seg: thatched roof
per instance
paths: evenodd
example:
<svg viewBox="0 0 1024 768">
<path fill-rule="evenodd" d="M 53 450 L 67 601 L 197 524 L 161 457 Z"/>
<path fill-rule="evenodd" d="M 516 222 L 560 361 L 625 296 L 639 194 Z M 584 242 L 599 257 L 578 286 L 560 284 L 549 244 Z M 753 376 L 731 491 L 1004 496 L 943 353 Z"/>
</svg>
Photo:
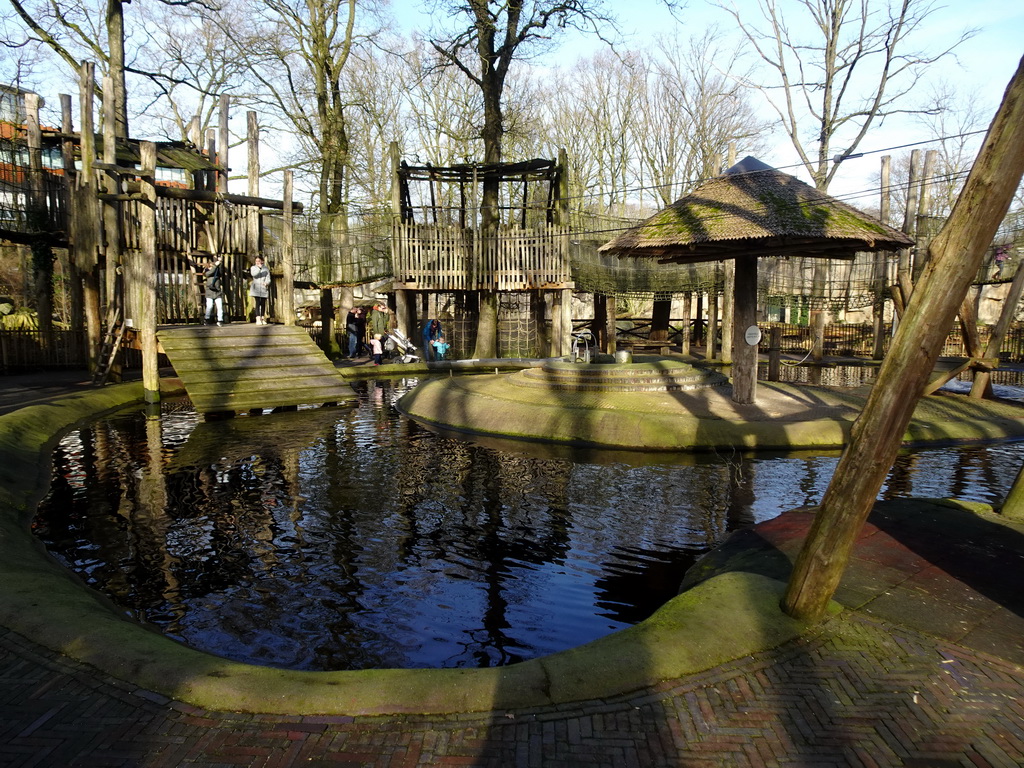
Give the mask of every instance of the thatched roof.
<svg viewBox="0 0 1024 768">
<path fill-rule="evenodd" d="M 702 184 L 689 194 L 601 247 L 600 252 L 623 256 L 652 257 L 665 261 L 687 263 L 722 260 L 739 256 L 793 256 L 852 259 L 857 251 L 897 250 L 914 244 L 907 235 L 787 174 L 778 171 L 748 156 L 725 173 Z"/>
</svg>

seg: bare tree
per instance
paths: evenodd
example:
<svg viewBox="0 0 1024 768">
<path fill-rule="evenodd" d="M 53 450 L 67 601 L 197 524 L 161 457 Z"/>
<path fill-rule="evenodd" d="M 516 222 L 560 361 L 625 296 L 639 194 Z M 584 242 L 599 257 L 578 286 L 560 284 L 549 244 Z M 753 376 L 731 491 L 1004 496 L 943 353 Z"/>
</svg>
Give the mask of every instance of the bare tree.
<svg viewBox="0 0 1024 768">
<path fill-rule="evenodd" d="M 741 84 L 742 75 L 734 71 L 739 51 L 724 48 L 716 30 L 710 30 L 683 43 L 678 37 L 660 39 L 650 66 L 652 70 L 641 106 L 643 125 L 638 132 L 645 177 L 657 191 L 659 205 L 668 205 L 700 181 L 720 172 L 719 164 L 726 156 L 730 142 L 735 142 L 746 153 L 758 154 L 765 146 L 765 138 L 771 130 L 768 122 L 757 117 L 749 99 L 750 90 Z"/>
<path fill-rule="evenodd" d="M 245 95 L 241 92 L 245 70 L 244 61 L 235 55 L 230 39 L 222 31 L 221 25 L 210 24 L 190 8 L 178 5 L 151 4 L 140 6 L 140 20 L 144 22 L 149 42 L 139 48 L 136 61 L 138 67 L 154 73 L 139 89 L 140 112 L 152 131 L 172 140 L 189 140 L 192 118 L 198 118 L 198 132 L 202 137 L 218 120 L 218 96 L 231 94 L 236 105 L 245 101 Z M 238 9 L 228 9 L 222 12 L 227 18 Z M 148 94 L 148 101 L 142 102 L 142 93 Z"/>
<path fill-rule="evenodd" d="M 353 106 L 353 96 L 344 89 L 343 74 L 356 48 L 369 42 L 378 33 L 375 4 L 352 0 L 239 0 L 235 14 L 226 17 L 223 12 L 209 16 L 233 42 L 235 55 L 244 63 L 252 96 L 277 114 L 299 142 L 298 165 L 315 174 L 315 207 L 324 215 L 342 214 L 338 219 L 342 226 L 347 203 L 346 179 L 350 158 L 350 130 L 347 111 Z"/>
<path fill-rule="evenodd" d="M 413 75 L 408 94 L 407 115 L 410 144 L 406 149 L 424 161 L 442 165 L 470 162 L 479 153 L 482 109 L 479 91 L 470 80 L 463 77 L 457 70 L 442 66 L 439 55 L 431 49 L 423 49 L 414 42 L 414 50 L 406 59 Z"/>
<path fill-rule="evenodd" d="M 434 0 L 435 16 L 445 16 L 453 20 L 454 29 L 432 35 L 431 44 L 446 63 L 457 68 L 479 88 L 483 110 L 481 132 L 485 163 L 501 163 L 506 121 L 503 97 L 512 65 L 549 44 L 567 27 L 596 33 L 611 20 L 604 12 L 602 0 Z M 488 229 L 497 219 L 499 189 L 497 178 L 489 178 L 483 183 L 481 224 Z"/>
<path fill-rule="evenodd" d="M 922 113 L 928 107 L 914 107 L 908 97 L 930 66 L 949 54 L 971 34 L 966 31 L 952 46 L 932 53 L 911 48 L 925 21 L 938 9 L 932 0 L 887 0 L 883 4 L 866 0 L 794 0 L 781 9 L 779 0 L 757 0 L 763 21 L 755 25 L 734 5 L 718 5 L 728 12 L 771 74 L 772 82 L 758 85 L 777 114 L 803 164 L 817 188 L 826 191 L 841 164 L 832 162 L 833 155 L 853 154 L 872 126 L 896 114 Z M 846 148 L 837 153 L 833 145 L 842 139 Z M 806 36 L 797 30 L 808 29 Z"/>
<path fill-rule="evenodd" d="M 131 33 L 126 27 L 124 5 L 130 0 L 9 0 L 11 7 L 31 38 L 50 49 L 76 76 L 83 60 L 95 60 L 110 77 L 113 88 L 115 135 L 125 139 L 128 135 L 128 118 L 126 72 L 131 71 L 149 78 L 157 73 L 129 68 L 127 46 Z M 207 0 L 160 0 L 164 5 L 208 7 Z"/>
<path fill-rule="evenodd" d="M 552 149 L 565 148 L 569 156 L 570 172 L 570 195 L 580 210 L 622 217 L 636 201 L 631 192 L 638 180 L 638 120 L 646 86 L 646 67 L 639 55 L 632 53 L 614 54 L 610 51 L 600 51 L 591 57 L 577 61 L 574 66 L 556 71 L 546 79 L 551 84 L 544 92 L 546 107 L 546 140 Z"/>
</svg>

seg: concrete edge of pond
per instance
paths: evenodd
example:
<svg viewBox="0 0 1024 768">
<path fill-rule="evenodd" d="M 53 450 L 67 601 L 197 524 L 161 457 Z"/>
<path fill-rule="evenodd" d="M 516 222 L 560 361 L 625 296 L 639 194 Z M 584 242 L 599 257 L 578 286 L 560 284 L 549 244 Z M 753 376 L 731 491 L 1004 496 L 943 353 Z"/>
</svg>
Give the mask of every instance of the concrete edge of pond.
<svg viewBox="0 0 1024 768">
<path fill-rule="evenodd" d="M 375 670 L 352 672 L 299 672 L 242 664 L 195 651 L 126 619 L 118 609 L 51 558 L 30 531 L 30 516 L 49 485 L 49 453 L 61 434 L 88 418 L 142 401 L 142 386 L 138 383 L 113 386 L 28 407 L 0 417 L 0 579 L 5 586 L 0 598 L 0 624 L 41 645 L 90 665 L 129 684 L 198 707 L 214 710 L 300 715 L 424 714 L 499 711 L 624 695 L 665 680 L 690 674 L 784 643 L 807 628 L 777 610 L 784 584 L 755 574 L 731 573 L 712 578 L 673 599 L 647 621 L 580 647 L 505 668 L 444 670 Z"/>
</svg>

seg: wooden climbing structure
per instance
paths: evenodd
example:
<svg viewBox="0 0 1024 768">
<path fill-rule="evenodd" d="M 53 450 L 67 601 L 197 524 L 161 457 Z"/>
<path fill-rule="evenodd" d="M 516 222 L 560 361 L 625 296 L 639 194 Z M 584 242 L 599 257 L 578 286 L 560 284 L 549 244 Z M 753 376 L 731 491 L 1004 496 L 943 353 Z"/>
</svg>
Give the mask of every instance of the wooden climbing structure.
<svg viewBox="0 0 1024 768">
<path fill-rule="evenodd" d="M 164 352 L 182 381 L 197 411 L 204 414 L 232 412 L 239 413 L 309 404 L 314 405 L 334 404 L 355 398 L 355 393 L 328 359 L 302 328 L 296 326 L 236 324 L 221 326 L 195 326 L 162 328 L 157 333 Z"/>
</svg>

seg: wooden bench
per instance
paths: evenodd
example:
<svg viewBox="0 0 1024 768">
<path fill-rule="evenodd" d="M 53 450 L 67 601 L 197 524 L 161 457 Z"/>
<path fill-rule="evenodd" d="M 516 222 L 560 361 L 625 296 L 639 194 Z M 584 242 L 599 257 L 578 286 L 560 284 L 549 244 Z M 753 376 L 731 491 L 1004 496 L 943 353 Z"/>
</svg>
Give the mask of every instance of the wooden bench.
<svg viewBox="0 0 1024 768">
<path fill-rule="evenodd" d="M 657 350 L 657 354 L 668 355 L 671 351 L 671 344 L 667 341 L 657 341 L 638 340 L 634 341 L 621 341 L 618 346 L 627 348 L 634 352 L 641 350 Z"/>
</svg>

